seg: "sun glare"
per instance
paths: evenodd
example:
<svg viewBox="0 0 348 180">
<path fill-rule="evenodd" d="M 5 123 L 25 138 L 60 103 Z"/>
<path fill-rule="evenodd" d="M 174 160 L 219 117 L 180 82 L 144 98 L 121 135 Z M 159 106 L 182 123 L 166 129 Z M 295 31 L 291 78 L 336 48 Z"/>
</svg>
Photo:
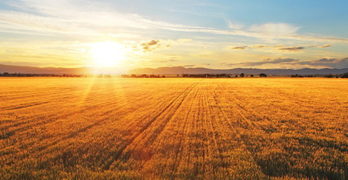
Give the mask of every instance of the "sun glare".
<svg viewBox="0 0 348 180">
<path fill-rule="evenodd" d="M 115 42 L 99 42 L 91 45 L 90 53 L 91 53 L 92 64 L 93 66 L 98 68 L 107 67 L 113 67 L 117 66 L 124 60 L 125 56 L 125 51 L 124 47 L 120 44 Z"/>
</svg>

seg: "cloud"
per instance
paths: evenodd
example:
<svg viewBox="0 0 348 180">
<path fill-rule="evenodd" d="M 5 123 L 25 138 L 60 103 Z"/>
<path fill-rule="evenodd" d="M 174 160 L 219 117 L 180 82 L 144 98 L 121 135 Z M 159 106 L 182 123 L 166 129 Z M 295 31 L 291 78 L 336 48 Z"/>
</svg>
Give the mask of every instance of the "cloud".
<svg viewBox="0 0 348 180">
<path fill-rule="evenodd" d="M 305 49 L 314 48 L 327 48 L 332 46 L 328 44 L 324 44 L 326 45 L 317 45 L 299 46 L 294 46 L 276 45 L 258 45 L 240 46 L 231 46 L 228 48 L 232 49 L 237 50 L 256 49 L 265 49 L 265 48 L 274 50 L 285 51 L 294 52 L 301 51 Z"/>
<path fill-rule="evenodd" d="M 238 24 L 230 23 L 228 20 L 228 26 L 233 30 L 222 30 L 210 28 L 199 27 L 185 28 L 180 31 L 196 32 L 200 32 L 217 34 L 224 35 L 238 36 L 254 38 L 265 40 L 276 40 L 274 39 L 283 40 L 305 41 L 322 42 L 335 42 L 348 43 L 348 38 L 333 37 L 317 35 L 318 36 L 310 35 L 301 35 L 297 33 L 300 27 L 293 25 L 285 23 L 269 23 L 254 25 L 252 25 L 248 28 L 242 25 Z M 179 31 L 180 29 L 175 29 Z"/>
<path fill-rule="evenodd" d="M 273 64 L 284 63 L 296 62 L 297 61 L 296 59 L 288 58 L 277 58 L 279 59 L 268 60 L 263 62 L 264 63 L 266 63 L 271 64 L 269 63 Z"/>
<path fill-rule="evenodd" d="M 305 47 L 282 47 L 284 48 L 279 48 L 279 50 L 286 51 L 299 51 L 305 49 Z"/>
<path fill-rule="evenodd" d="M 227 21 L 228 25 L 229 28 L 232 29 L 241 29 L 245 26 L 240 24 L 239 24 L 231 22 L 232 21 Z"/>
<path fill-rule="evenodd" d="M 348 57 L 346 58 L 341 59 L 333 58 L 324 58 L 316 60 L 311 61 L 307 61 L 299 62 L 301 64 L 317 66 L 321 66 L 329 68 L 348 68 Z"/>
<path fill-rule="evenodd" d="M 333 46 L 329 44 L 324 44 L 326 45 L 319 46 L 319 48 L 327 48 Z"/>
<path fill-rule="evenodd" d="M 264 34 L 269 35 L 276 36 L 280 36 L 295 35 L 300 28 L 296 26 L 284 23 L 265 23 L 267 24 L 253 25 L 250 27 L 250 31 Z"/>
<path fill-rule="evenodd" d="M 146 45 L 151 46 L 155 45 L 159 43 L 159 40 L 152 40 L 147 43 L 146 44 Z"/>
<path fill-rule="evenodd" d="M 252 68 L 259 67 L 286 67 L 307 68 L 307 67 L 314 68 L 348 68 L 348 57 L 346 58 L 339 59 L 335 58 L 325 58 L 314 60 L 302 60 L 290 58 L 286 58 L 268 59 L 262 61 L 258 61 L 239 63 L 231 63 L 227 65 L 242 67 L 254 67 Z"/>
<path fill-rule="evenodd" d="M 264 45 L 254 45 L 250 47 L 252 48 L 259 49 L 266 48 L 268 46 Z"/>
<path fill-rule="evenodd" d="M 159 42 L 161 41 L 157 40 L 152 40 L 148 42 L 146 42 L 141 44 L 142 49 L 145 51 L 150 51 L 154 50 L 154 49 L 159 47 L 160 46 Z"/>
<path fill-rule="evenodd" d="M 204 33 L 215 34 L 230 36 L 237 36 L 261 39 L 272 40 L 276 39 L 281 40 L 307 41 L 322 42 L 337 42 L 348 43 L 348 38 L 317 36 L 303 35 L 297 34 L 300 27 L 284 23 L 269 23 L 254 25 L 246 28 L 244 25 L 228 22 L 230 29 L 226 30 L 206 27 L 177 24 L 161 21 L 157 21 L 132 13 L 120 13 L 111 7 L 109 1 L 105 2 L 86 0 L 44 0 L 21 0 L 17 1 L 7 1 L 7 5 L 11 6 L 13 10 L 0 10 L 0 31 L 4 32 L 21 33 L 36 33 L 59 33 L 64 35 L 95 36 L 116 35 L 122 33 L 134 32 L 140 34 L 148 31 L 145 30 L 160 30 L 186 32 Z"/>
<path fill-rule="evenodd" d="M 175 59 L 175 57 L 173 58 L 171 58 L 157 61 L 157 62 L 164 63 L 174 63 L 178 61 L 178 60 Z"/>
<path fill-rule="evenodd" d="M 234 46 L 236 47 L 231 47 L 231 49 L 242 50 L 247 49 L 249 47 L 247 46 Z"/>
<path fill-rule="evenodd" d="M 324 58 L 320 59 L 314 62 L 325 63 L 323 64 L 328 63 L 333 63 L 339 61 L 337 59 L 333 58 Z"/>
<path fill-rule="evenodd" d="M 109 4 L 88 0 L 84 1 L 78 0 L 58 0 L 60 1 L 50 0 L 41 1 L 37 0 L 22 0 L 18 1 L 12 2 L 9 5 L 16 9 L 14 10 L 0 10 L 0 29 L 6 28 L 9 31 L 14 30 L 18 33 L 26 33 L 30 32 L 35 33 L 37 32 L 50 34 L 59 33 L 65 35 L 74 35 L 89 36 L 111 34 L 117 35 L 127 32 L 131 29 L 147 29 L 151 28 L 151 24 L 146 23 L 146 19 L 136 14 L 132 14 L 120 13 L 112 9 Z"/>
<path fill-rule="evenodd" d="M 270 59 L 262 61 L 253 62 L 239 63 L 239 65 L 250 66 L 257 66 L 267 64 L 275 64 L 288 63 L 297 62 L 298 60 L 290 58 L 278 58 L 280 59 L 276 59 L 270 60 Z"/>
<path fill-rule="evenodd" d="M 193 68 L 197 66 L 195 65 L 185 65 L 182 67 L 189 68 Z"/>
</svg>

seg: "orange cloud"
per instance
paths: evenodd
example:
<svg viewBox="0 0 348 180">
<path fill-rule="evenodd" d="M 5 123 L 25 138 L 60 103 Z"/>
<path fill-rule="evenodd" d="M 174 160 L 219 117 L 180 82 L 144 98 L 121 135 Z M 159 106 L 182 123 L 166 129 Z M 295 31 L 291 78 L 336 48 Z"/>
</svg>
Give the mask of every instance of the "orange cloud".
<svg viewBox="0 0 348 180">
<path fill-rule="evenodd" d="M 299 51 L 310 48 L 327 48 L 332 46 L 329 44 L 324 44 L 326 45 L 312 46 L 293 46 L 275 45 L 271 46 L 263 45 L 259 45 L 241 46 L 233 46 L 229 48 L 236 50 L 254 49 L 260 49 L 267 48 L 276 50 L 285 51 L 291 51 L 296 52 L 294 51 Z"/>
<path fill-rule="evenodd" d="M 153 50 L 161 45 L 158 43 L 161 41 L 157 40 L 152 40 L 148 42 L 146 42 L 141 44 L 143 50 L 145 51 L 149 51 Z"/>
</svg>

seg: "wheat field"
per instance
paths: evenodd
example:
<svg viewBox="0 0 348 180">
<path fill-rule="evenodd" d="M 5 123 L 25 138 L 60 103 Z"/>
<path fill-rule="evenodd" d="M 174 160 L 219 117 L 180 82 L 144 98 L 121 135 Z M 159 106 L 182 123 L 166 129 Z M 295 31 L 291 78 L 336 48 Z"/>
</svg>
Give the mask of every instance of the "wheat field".
<svg viewBox="0 0 348 180">
<path fill-rule="evenodd" d="M 292 78 L 197 79 L 183 78 L 149 79 L 95 78 L 0 78 L 0 179 L 292 179 L 303 178 L 348 179 L 348 81 L 341 79 L 306 78 L 302 79 Z"/>
</svg>

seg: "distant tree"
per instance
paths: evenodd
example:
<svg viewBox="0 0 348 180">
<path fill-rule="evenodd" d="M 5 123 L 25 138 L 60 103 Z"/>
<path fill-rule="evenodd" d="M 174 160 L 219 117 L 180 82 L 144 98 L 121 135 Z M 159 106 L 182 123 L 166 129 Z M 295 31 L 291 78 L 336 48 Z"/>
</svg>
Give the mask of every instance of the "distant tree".
<svg viewBox="0 0 348 180">
<path fill-rule="evenodd" d="M 345 73 L 340 77 L 343 78 L 348 78 L 348 72 L 346 73 Z"/>
<path fill-rule="evenodd" d="M 245 75 L 246 74 L 242 73 L 241 72 L 240 77 L 245 77 Z"/>
<path fill-rule="evenodd" d="M 327 74 L 329 75 L 325 75 L 324 77 L 329 78 L 334 78 L 335 76 L 331 74 Z"/>
<path fill-rule="evenodd" d="M 291 75 L 291 77 L 304 77 L 302 75 L 296 74 L 295 75 Z"/>
<path fill-rule="evenodd" d="M 8 76 L 11 75 L 7 72 L 4 72 L 3 75 L 4 76 Z"/>
<path fill-rule="evenodd" d="M 250 74 L 250 77 L 254 77 L 253 73 L 251 76 Z"/>
<path fill-rule="evenodd" d="M 238 76 L 239 75 L 235 75 L 236 79 Z"/>
<path fill-rule="evenodd" d="M 262 73 L 258 76 L 263 77 L 267 77 L 267 74 L 263 73 Z"/>
</svg>

